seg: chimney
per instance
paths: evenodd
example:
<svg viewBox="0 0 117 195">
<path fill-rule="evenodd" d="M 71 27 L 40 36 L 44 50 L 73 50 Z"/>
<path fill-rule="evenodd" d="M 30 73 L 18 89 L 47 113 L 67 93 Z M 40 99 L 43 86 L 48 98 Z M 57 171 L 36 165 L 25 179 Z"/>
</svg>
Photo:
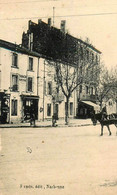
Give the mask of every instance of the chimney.
<svg viewBox="0 0 117 195">
<path fill-rule="evenodd" d="M 38 19 L 38 23 L 39 25 L 42 21 L 42 19 Z"/>
<path fill-rule="evenodd" d="M 28 24 L 28 28 L 30 31 L 30 27 L 32 23 L 32 22 L 33 21 L 29 20 Z"/>
<path fill-rule="evenodd" d="M 61 23 L 61 27 L 60 28 L 63 33 L 65 33 L 65 30 L 66 20 L 62 20 Z"/>
<path fill-rule="evenodd" d="M 48 26 L 51 27 L 51 22 L 52 24 L 51 18 L 48 18 Z"/>
</svg>

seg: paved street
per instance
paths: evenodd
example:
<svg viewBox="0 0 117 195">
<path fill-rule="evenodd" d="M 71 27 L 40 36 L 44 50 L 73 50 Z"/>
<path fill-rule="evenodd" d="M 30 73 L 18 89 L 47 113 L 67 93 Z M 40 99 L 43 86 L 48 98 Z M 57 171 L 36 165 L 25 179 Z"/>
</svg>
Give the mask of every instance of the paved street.
<svg viewBox="0 0 117 195">
<path fill-rule="evenodd" d="M 1 149 L 0 158 L 0 195 L 70 195 L 113 195 L 117 194 L 117 142 L 116 129 L 113 125 L 111 126 L 112 136 L 108 136 L 108 132 L 105 126 L 104 131 L 104 136 L 100 138 L 100 125 L 95 126 L 90 126 L 59 128 L 16 128 L 0 129 L 0 136 L 1 141 L 0 145 Z"/>
</svg>

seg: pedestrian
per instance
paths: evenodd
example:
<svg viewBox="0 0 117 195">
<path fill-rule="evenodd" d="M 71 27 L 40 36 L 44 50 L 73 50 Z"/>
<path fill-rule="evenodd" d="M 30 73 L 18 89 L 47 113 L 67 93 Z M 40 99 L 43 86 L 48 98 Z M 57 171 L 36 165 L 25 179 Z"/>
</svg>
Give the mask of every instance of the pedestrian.
<svg viewBox="0 0 117 195">
<path fill-rule="evenodd" d="M 107 120 L 107 113 L 106 104 L 102 109 L 102 120 Z"/>
<path fill-rule="evenodd" d="M 30 122 L 30 127 L 31 125 L 36 126 L 35 123 L 35 115 L 32 111 L 31 113 Z"/>
<path fill-rule="evenodd" d="M 52 125 L 53 127 L 57 126 L 56 123 L 56 116 L 55 113 L 52 117 Z"/>
</svg>

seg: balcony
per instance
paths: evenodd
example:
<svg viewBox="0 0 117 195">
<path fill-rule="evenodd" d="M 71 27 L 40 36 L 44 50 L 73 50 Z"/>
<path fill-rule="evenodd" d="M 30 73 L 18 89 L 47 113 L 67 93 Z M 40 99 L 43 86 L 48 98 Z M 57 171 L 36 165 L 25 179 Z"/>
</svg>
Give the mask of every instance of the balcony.
<svg viewBox="0 0 117 195">
<path fill-rule="evenodd" d="M 13 92 L 18 91 L 18 85 L 16 84 L 12 86 L 12 91 L 15 91 Z"/>
</svg>

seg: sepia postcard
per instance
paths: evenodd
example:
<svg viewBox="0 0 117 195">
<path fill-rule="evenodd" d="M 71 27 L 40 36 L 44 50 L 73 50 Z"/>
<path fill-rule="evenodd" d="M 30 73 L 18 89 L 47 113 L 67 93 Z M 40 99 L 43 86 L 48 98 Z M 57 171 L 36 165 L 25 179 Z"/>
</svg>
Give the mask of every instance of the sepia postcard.
<svg viewBox="0 0 117 195">
<path fill-rule="evenodd" d="M 117 195 L 117 157 L 116 153 L 117 145 L 117 65 L 116 59 L 117 47 L 117 4 L 116 0 L 102 0 L 100 1 L 92 0 L 0 0 L 0 195 Z"/>
</svg>

